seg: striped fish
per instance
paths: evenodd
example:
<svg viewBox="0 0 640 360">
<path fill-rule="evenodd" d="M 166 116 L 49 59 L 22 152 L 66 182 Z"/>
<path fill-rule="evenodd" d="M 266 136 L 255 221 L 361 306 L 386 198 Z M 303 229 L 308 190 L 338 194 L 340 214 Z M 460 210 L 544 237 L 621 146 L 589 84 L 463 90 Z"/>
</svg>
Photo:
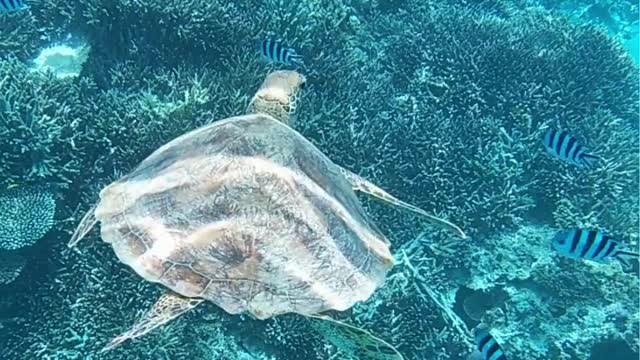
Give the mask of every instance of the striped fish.
<svg viewBox="0 0 640 360">
<path fill-rule="evenodd" d="M 497 342 L 490 333 L 486 325 L 480 323 L 474 330 L 474 335 L 475 341 L 478 351 L 471 354 L 470 359 L 495 360 L 507 360 L 506 356 Z"/>
<path fill-rule="evenodd" d="M 280 41 L 269 39 L 265 39 L 259 43 L 259 51 L 261 55 L 270 61 L 283 64 L 290 65 L 298 65 L 303 66 L 302 56 L 297 54 L 294 49 L 284 46 Z"/>
<path fill-rule="evenodd" d="M 554 156 L 564 161 L 571 163 L 580 167 L 592 168 L 595 160 L 600 159 L 599 156 L 588 153 L 586 148 L 578 142 L 576 138 L 571 135 L 568 132 L 549 128 L 546 132 L 543 139 L 543 143 L 547 151 Z"/>
<path fill-rule="evenodd" d="M 606 263 L 613 259 L 620 261 L 625 267 L 630 267 L 629 258 L 637 258 L 639 254 L 620 249 L 620 245 L 610 237 L 599 231 L 574 228 L 573 229 L 565 230 L 558 232 L 552 240 L 553 247 L 563 256 L 574 259 L 583 259 L 601 263 Z"/>
<path fill-rule="evenodd" d="M 3 12 L 10 12 L 24 9 L 28 7 L 25 3 L 24 0 L 0 0 L 0 13 Z"/>
</svg>

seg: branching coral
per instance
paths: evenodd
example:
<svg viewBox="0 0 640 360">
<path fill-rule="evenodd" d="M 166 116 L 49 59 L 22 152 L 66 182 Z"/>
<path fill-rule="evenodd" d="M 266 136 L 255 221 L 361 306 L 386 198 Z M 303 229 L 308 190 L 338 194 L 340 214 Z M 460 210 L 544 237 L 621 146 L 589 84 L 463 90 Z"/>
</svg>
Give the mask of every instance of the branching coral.
<svg viewBox="0 0 640 360">
<path fill-rule="evenodd" d="M 586 288 L 595 289 L 599 297 L 630 299 L 621 289 L 636 289 L 629 279 L 564 262 L 559 265 L 545 252 L 544 235 L 529 236 L 535 247 L 519 247 L 507 239 L 498 240 L 490 235 L 522 225 L 531 217 L 561 226 L 591 225 L 635 239 L 637 201 L 616 197 L 637 194 L 637 82 L 638 70 L 619 46 L 598 29 L 575 25 L 538 10 L 524 13 L 502 1 L 464 2 L 382 1 L 372 4 L 356 1 L 263 2 L 95 0 L 81 2 L 55 1 L 33 4 L 34 24 L 16 23 L 29 31 L 12 32 L 6 48 L 15 48 L 25 34 L 30 41 L 20 59 L 31 56 L 41 28 L 48 34 L 83 31 L 93 48 L 81 77 L 71 81 L 29 73 L 27 67 L 13 59 L 0 62 L 0 136 L 9 140 L 0 162 L 5 184 L 42 180 L 63 185 L 64 218 L 95 201 L 98 190 L 168 140 L 197 126 L 241 113 L 270 66 L 259 62 L 253 43 L 269 35 L 281 38 L 305 56 L 308 89 L 300 103 L 297 128 L 333 160 L 377 183 L 395 195 L 461 225 L 474 241 L 455 242 L 409 215 L 366 202 L 367 208 L 389 238 L 396 255 L 410 259 L 393 270 L 385 287 L 344 319 L 366 328 L 399 347 L 408 359 L 464 357 L 469 346 L 452 317 L 435 306 L 452 307 L 458 284 L 475 289 L 505 289 L 509 309 L 498 307 L 484 315 L 514 354 L 538 356 L 553 342 L 551 357 L 563 352 L 585 354 L 593 340 L 571 340 L 559 346 L 539 319 L 560 318 L 555 324 L 571 333 L 570 321 L 580 326 L 579 307 L 588 307 L 589 319 L 603 319 L 595 309 L 602 299 L 574 296 Z M 52 358 L 93 356 L 107 340 L 132 324 L 140 312 L 146 310 L 161 291 L 121 266 L 107 245 L 87 240 L 80 255 L 63 248 L 67 239 L 58 234 L 43 249 L 50 272 L 30 274 L 11 300 L 24 310 L 26 318 L 3 328 L 1 357 L 20 358 L 23 353 Z M 105 356 L 105 358 L 142 358 L 151 353 L 165 359 L 218 358 L 229 351 L 304 360 L 341 356 L 318 339 L 288 334 L 287 330 L 306 334 L 310 329 L 295 317 L 263 322 L 221 314 L 210 307 L 200 309 Z M 544 154 L 540 141 L 544 125 L 571 129 L 607 161 L 588 174 L 555 162 Z M 622 333 L 629 344 L 635 341 L 632 319 L 611 302 L 607 305 L 607 334 Z M 529 343 L 515 331 L 540 329 L 541 335 Z M 527 319 L 534 306 L 542 306 L 538 317 Z M 616 284 L 615 291 L 605 289 L 605 283 Z M 426 280 L 436 296 L 423 287 Z M 72 231 L 71 221 L 62 230 Z"/>
<path fill-rule="evenodd" d="M 638 330 L 638 312 L 636 300 L 638 296 L 638 283 L 635 275 L 622 272 L 618 264 L 597 264 L 563 258 L 550 249 L 550 240 L 554 233 L 552 229 L 534 226 L 526 226 L 512 234 L 507 234 L 490 239 L 487 244 L 490 248 L 474 255 L 474 264 L 468 284 L 471 289 L 502 289 L 508 296 L 496 306 L 487 310 L 481 319 L 492 326 L 494 334 L 500 337 L 508 354 L 513 357 L 532 359 L 556 358 L 560 359 L 587 358 L 593 346 L 610 338 L 623 339 L 631 349 L 637 348 L 638 337 L 631 335 Z M 533 335 L 523 339 L 520 333 L 528 333 Z"/>
<path fill-rule="evenodd" d="M 42 45 L 42 38 L 45 34 L 44 29 L 38 27 L 38 23 L 35 16 L 28 10 L 16 12 L 5 12 L 0 20 L 0 26 L 2 27 L 4 35 L 0 44 L 0 50 L 4 56 L 10 54 L 22 60 L 28 59 L 34 56 L 37 52 L 38 47 Z"/>
<path fill-rule="evenodd" d="M 0 133 L 5 140 L 8 150 L 3 151 L 0 169 L 10 176 L 4 181 L 22 183 L 26 180 L 44 179 L 55 184 L 69 183 L 84 169 L 82 159 L 83 154 L 75 145 L 92 141 L 88 134 L 79 131 L 80 125 L 87 120 L 89 115 L 83 100 L 90 90 L 90 84 L 82 80 L 78 85 L 62 81 L 53 81 L 51 77 L 30 73 L 26 66 L 14 60 L 0 62 L 0 88 L 3 94 L 0 100 Z"/>
<path fill-rule="evenodd" d="M 349 110 L 323 108 L 323 119 L 306 132 L 330 152 L 342 151 L 334 157 L 350 166 L 351 158 L 361 156 L 372 160 L 362 172 L 395 189 L 407 189 L 407 197 L 417 193 L 431 208 L 446 209 L 471 233 L 493 231 L 514 226 L 537 205 L 545 203 L 547 198 L 558 196 L 555 187 L 546 187 L 547 180 L 565 176 L 551 163 L 539 164 L 545 155 L 540 142 L 542 126 L 551 123 L 571 124 L 576 130 L 601 131 L 600 147 L 624 145 L 629 150 L 617 156 L 621 171 L 602 171 L 597 181 L 602 188 L 625 187 L 633 182 L 633 164 L 627 155 L 637 147 L 637 137 L 632 127 L 638 108 L 632 100 L 637 97 L 637 70 L 621 49 L 596 30 L 586 27 L 577 27 L 535 12 L 525 15 L 517 13 L 508 19 L 474 13 L 468 10 L 446 8 L 441 10 L 402 12 L 416 28 L 397 30 L 398 37 L 391 35 L 385 40 L 389 44 L 374 63 L 383 63 L 370 69 L 379 78 L 374 83 L 385 83 L 390 75 L 394 92 L 405 92 L 404 96 L 394 96 L 374 85 L 366 92 L 346 88 L 344 84 L 335 84 L 332 89 L 350 100 Z M 615 128 L 603 126 L 606 118 L 613 119 L 620 125 Z M 401 23 L 387 16 L 388 27 Z M 363 101 L 367 97 L 380 100 L 373 104 Z M 406 33 L 416 40 L 406 45 Z M 584 63 L 584 53 L 590 54 L 588 64 Z M 385 110 L 377 110 L 377 104 L 384 104 Z M 478 19 L 473 21 L 459 21 L 466 18 Z M 367 154 L 361 154 L 359 149 L 367 149 Z M 335 119 L 326 124 L 326 117 Z M 347 150 L 353 143 L 355 150 Z"/>
<path fill-rule="evenodd" d="M 11 251 L 0 251 L 0 286 L 11 283 L 19 276 L 23 269 L 26 264 L 26 259 L 21 255 Z"/>
<path fill-rule="evenodd" d="M 639 185 L 640 169 L 637 165 L 640 160 L 638 136 L 638 124 L 614 116 L 608 111 L 596 111 L 592 115 L 561 122 L 565 128 L 571 129 L 585 139 L 587 145 L 603 159 L 594 171 L 580 171 L 565 164 L 555 162 L 548 157 L 541 156 L 535 165 L 536 172 L 539 177 L 539 185 L 536 189 L 540 208 L 536 211 L 553 215 L 554 222 L 560 227 L 576 226 L 598 228 L 620 237 L 624 241 L 631 241 L 637 245 L 638 233 L 638 209 L 637 193 Z"/>
<path fill-rule="evenodd" d="M 384 162 L 382 172 L 395 175 L 402 183 L 423 186 L 438 189 L 439 198 L 449 200 L 448 205 L 455 208 L 465 227 L 483 232 L 511 227 L 528 214 L 534 204 L 546 203 L 548 197 L 559 197 L 556 187 L 545 186 L 550 180 L 564 177 L 569 167 L 558 168 L 547 162 L 540 141 L 540 129 L 548 123 L 570 125 L 573 130 L 599 135 L 593 144 L 603 149 L 624 146 L 629 150 L 615 155 L 619 170 L 606 169 L 591 177 L 601 189 L 623 188 L 637 193 L 637 177 L 631 152 L 638 147 L 637 127 L 633 127 L 637 114 L 637 70 L 622 49 L 596 30 L 588 27 L 577 27 L 535 12 L 514 15 L 507 19 L 447 8 L 440 11 L 415 11 L 407 14 L 410 24 L 419 24 L 411 32 L 419 35 L 408 47 L 402 37 L 389 37 L 386 53 L 393 54 L 380 60 L 389 64 L 395 84 L 406 84 L 409 96 L 401 99 L 405 104 L 393 121 L 398 130 L 380 117 L 372 122 L 381 128 L 378 133 L 368 132 L 362 138 L 376 139 L 391 133 L 382 152 L 404 155 L 401 162 L 396 159 Z M 592 196 L 594 203 L 608 201 L 603 196 Z M 578 192 L 574 185 L 564 184 L 565 190 Z M 439 179 L 455 179 L 449 183 L 435 182 Z M 396 188 L 409 188 L 409 186 L 391 185 Z M 395 137 L 403 139 L 394 146 Z M 585 52 L 590 60 L 584 63 Z M 418 193 L 428 194 L 428 188 Z M 477 20 L 460 21 L 472 17 Z M 454 181 L 465 178 L 464 183 Z"/>
</svg>

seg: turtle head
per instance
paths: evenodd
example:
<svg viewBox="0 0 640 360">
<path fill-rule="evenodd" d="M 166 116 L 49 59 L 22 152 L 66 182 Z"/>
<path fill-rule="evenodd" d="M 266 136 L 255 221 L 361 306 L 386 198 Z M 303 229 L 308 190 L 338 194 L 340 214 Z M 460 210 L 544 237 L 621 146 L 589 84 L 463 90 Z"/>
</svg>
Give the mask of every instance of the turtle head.
<svg viewBox="0 0 640 360">
<path fill-rule="evenodd" d="M 262 114 L 269 115 L 291 127 L 295 119 L 295 111 L 300 92 L 304 87 L 307 79 L 301 74 L 295 71 L 285 70 L 273 71 L 268 75 L 257 92 L 252 99 L 247 109 L 247 113 Z"/>
</svg>

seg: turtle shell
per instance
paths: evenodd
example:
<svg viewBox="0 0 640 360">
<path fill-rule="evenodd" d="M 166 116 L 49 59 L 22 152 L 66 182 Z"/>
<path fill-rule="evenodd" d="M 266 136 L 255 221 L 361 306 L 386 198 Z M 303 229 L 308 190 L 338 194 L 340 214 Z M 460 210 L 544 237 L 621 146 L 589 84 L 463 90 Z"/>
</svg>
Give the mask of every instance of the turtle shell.
<svg viewBox="0 0 640 360">
<path fill-rule="evenodd" d="M 298 132 L 267 115 L 253 114 L 225 119 L 180 136 L 155 151 L 126 176 L 102 190 L 94 215 L 101 225 L 101 237 L 112 246 L 119 259 L 148 281 L 157 282 L 184 296 L 203 298 L 216 304 L 231 314 L 248 312 L 261 319 L 284 313 L 314 314 L 329 310 L 347 310 L 356 302 L 366 300 L 384 281 L 386 272 L 393 264 L 387 241 L 366 215 L 351 186 L 338 167 Z"/>
</svg>

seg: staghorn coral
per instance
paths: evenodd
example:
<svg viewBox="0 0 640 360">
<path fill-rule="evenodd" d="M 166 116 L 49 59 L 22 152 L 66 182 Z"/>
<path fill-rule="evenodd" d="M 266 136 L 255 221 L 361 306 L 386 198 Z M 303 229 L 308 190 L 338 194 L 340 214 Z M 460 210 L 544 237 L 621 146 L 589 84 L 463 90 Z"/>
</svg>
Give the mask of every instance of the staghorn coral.
<svg viewBox="0 0 640 360">
<path fill-rule="evenodd" d="M 90 78 L 84 77 L 77 80 L 57 79 L 51 74 L 31 73 L 25 65 L 15 60 L 0 62 L 0 88 L 3 94 L 0 98 L 0 133 L 6 140 L 0 163 L 0 169 L 6 176 L 4 184 L 43 181 L 65 188 L 71 183 L 77 191 L 65 193 L 63 205 L 72 209 L 77 206 L 79 195 L 114 172 L 130 169 L 140 159 L 167 140 L 212 119 L 209 111 L 240 111 L 242 100 L 235 101 L 233 93 L 220 89 L 219 94 L 209 87 L 215 74 L 205 71 L 180 70 L 152 72 L 153 77 L 146 79 L 145 92 L 130 93 L 124 90 L 99 91 Z M 213 95 L 218 96 L 218 102 L 213 101 Z"/>
<path fill-rule="evenodd" d="M 134 276 L 118 266 L 116 262 L 107 261 L 105 251 L 111 251 L 105 248 L 97 249 L 91 246 L 94 256 L 82 256 L 64 249 L 65 238 L 57 237 L 54 242 L 54 250 L 61 254 L 57 260 L 57 272 L 44 273 L 44 278 L 34 278 L 16 297 L 15 301 L 19 304 L 21 309 L 28 309 L 32 313 L 28 320 L 22 319 L 8 326 L 9 335 L 5 341 L 10 345 L 2 350 L 3 358 L 20 359 L 24 353 L 33 354 L 39 358 L 59 359 L 72 358 L 84 358 L 92 356 L 121 328 L 94 328 L 91 323 L 107 324 L 115 318 L 132 321 L 144 311 L 140 306 L 150 305 L 158 291 L 133 280 Z M 181 345 L 169 340 L 171 335 L 183 329 L 180 322 L 174 327 L 164 329 L 154 335 L 156 341 L 147 348 L 136 347 L 130 353 L 132 357 L 138 358 L 150 353 L 158 354 L 159 358 L 167 358 L 167 350 L 178 358 L 187 358 L 185 349 L 180 357 Z M 105 306 L 96 306 L 100 304 L 117 304 L 117 307 Z M 124 352 L 114 354 L 116 358 L 121 358 Z M 45 291 L 37 290 L 45 286 Z M 74 272 L 80 276 L 73 276 Z M 138 312 L 132 311 L 136 307 Z M 71 292 L 76 295 L 69 296 Z"/>
<path fill-rule="evenodd" d="M 533 3 L 539 3 L 546 8 L 566 14 L 566 16 L 576 18 L 586 22 L 592 22 L 600 25 L 606 27 L 608 31 L 617 36 L 629 38 L 632 33 L 638 31 L 637 27 L 640 14 L 640 7 L 637 2 L 626 0 L 564 0 L 560 1 L 540 0 Z"/>
<path fill-rule="evenodd" d="M 0 285 L 8 284 L 14 281 L 21 273 L 23 269 L 26 264 L 26 260 L 23 256 L 12 251 L 0 251 Z"/>
<path fill-rule="evenodd" d="M 10 54 L 22 60 L 26 60 L 34 56 L 37 52 L 37 50 L 43 43 L 42 38 L 45 34 L 44 29 L 38 27 L 38 23 L 33 13 L 28 9 L 23 11 L 4 13 L 0 20 L 0 25 L 5 35 L 0 43 L 0 49 L 3 55 Z"/>
<path fill-rule="evenodd" d="M 313 55 L 319 60 L 329 60 L 341 54 L 318 54 L 306 53 L 305 48 L 318 41 L 333 49 L 340 49 L 342 39 L 331 34 L 327 29 L 348 26 L 344 20 L 348 7 L 338 1 L 276 3 L 272 2 L 252 1 L 236 3 L 197 0 L 142 3 L 138 1 L 129 0 L 105 2 L 94 0 L 82 4 L 82 16 L 84 25 L 78 27 L 78 31 L 89 34 L 96 56 L 90 59 L 89 70 L 101 85 L 109 81 L 109 70 L 120 63 L 129 61 L 142 71 L 147 68 L 175 67 L 185 63 L 187 58 L 189 64 L 219 70 L 232 71 L 237 68 L 248 69 L 259 60 L 254 56 L 257 41 L 272 33 L 291 41 L 309 57 Z M 336 60 L 324 62 L 335 66 L 340 64 Z M 239 81 L 241 87 L 248 89 L 246 81 Z M 236 76 L 237 80 L 248 79 L 243 76 Z M 318 72 L 325 70 L 317 67 Z"/>
<path fill-rule="evenodd" d="M 440 10 L 403 13 L 415 27 L 409 33 L 422 34 L 408 46 L 402 36 L 388 38 L 386 53 L 395 55 L 383 57 L 379 61 L 389 63 L 385 68 L 392 69 L 392 84 L 405 84 L 406 88 L 395 89 L 408 95 L 396 98 L 395 114 L 362 116 L 363 120 L 354 119 L 351 126 L 359 128 L 356 144 L 384 138 L 384 144 L 373 157 L 382 161 L 377 171 L 395 176 L 386 180 L 389 188 L 411 189 L 411 193 L 419 193 L 438 208 L 448 207 L 468 231 L 486 234 L 505 228 L 513 228 L 537 206 L 547 203 L 547 198 L 555 196 L 556 187 L 548 187 L 545 181 L 563 177 L 568 167 L 558 168 L 548 162 L 540 143 L 540 128 L 549 123 L 572 124 L 572 128 L 600 133 L 596 146 L 626 149 L 619 158 L 619 171 L 599 171 L 596 181 L 601 188 L 619 188 L 637 192 L 637 179 L 630 154 L 637 145 L 637 105 L 632 100 L 638 95 L 637 70 L 622 49 L 597 30 L 587 27 L 578 27 L 537 12 L 517 13 L 507 19 L 467 9 L 445 8 Z M 577 193 L 581 190 L 564 182 L 564 189 Z M 596 196 L 591 204 L 606 201 L 602 196 Z M 437 188 L 439 200 L 427 195 Z M 543 210 L 550 214 L 557 205 L 553 204 Z M 616 123 L 616 128 L 604 126 Z"/>
<path fill-rule="evenodd" d="M 583 324 L 577 315 L 581 304 L 593 309 L 601 297 L 629 300 L 631 295 L 618 292 L 635 286 L 610 274 L 600 279 L 589 270 L 575 273 L 550 261 L 536 273 L 528 267 L 538 261 L 532 249 L 515 247 L 513 241 L 496 241 L 490 234 L 522 225 L 530 215 L 562 225 L 578 222 L 595 200 L 603 210 L 584 220 L 633 238 L 634 219 L 622 210 L 636 206 L 633 200 L 613 200 L 606 192 L 635 194 L 630 151 L 637 142 L 633 127 L 637 114 L 637 71 L 619 46 L 597 29 L 572 24 L 540 10 L 529 15 L 488 0 L 472 10 L 442 2 L 388 2 L 331 1 L 226 3 L 202 0 L 157 2 L 91 0 L 87 2 L 50 1 L 34 4 L 35 28 L 83 31 L 93 47 L 81 78 L 70 82 L 28 73 L 23 65 L 13 60 L 0 62 L 0 82 L 7 111 L 0 120 L 0 135 L 14 140 L 0 162 L 7 183 L 41 178 L 69 186 L 63 193 L 65 218 L 94 201 L 98 189 L 117 173 L 124 173 L 162 143 L 201 124 L 241 113 L 270 66 L 261 64 L 253 54 L 253 41 L 271 33 L 289 41 L 306 57 L 309 90 L 300 103 L 299 130 L 338 163 L 366 176 L 400 197 L 462 225 L 474 240 L 457 244 L 403 213 L 368 203 L 369 210 L 391 240 L 395 254 L 409 257 L 393 271 L 386 286 L 344 318 L 397 344 L 408 359 L 463 357 L 468 347 L 453 318 L 433 304 L 453 305 L 457 287 L 480 283 L 488 290 L 507 281 L 514 308 L 511 317 L 492 309 L 485 319 L 500 329 L 505 342 L 515 354 L 542 354 L 541 346 L 562 340 L 537 323 L 570 309 L 557 325 Z M 2 329 L 0 358 L 19 359 L 30 353 L 43 358 L 85 358 L 93 356 L 107 340 L 130 325 L 147 308 L 161 290 L 120 266 L 107 245 L 98 243 L 95 234 L 82 245 L 82 255 L 64 249 L 65 237 L 57 235 L 43 246 L 48 272 L 25 275 L 12 285 L 23 285 L 11 298 L 28 316 Z M 280 358 L 322 359 L 338 355 L 320 340 L 288 335 L 287 331 L 308 331 L 296 319 L 283 319 L 277 324 L 227 316 L 208 306 L 102 357 L 107 358 L 141 358 L 150 354 L 173 359 L 220 357 L 225 348 Z M 583 137 L 616 166 L 585 175 L 551 161 L 539 146 L 540 128 L 547 125 L 580 128 Z M 612 317 L 603 317 L 612 336 L 619 331 L 630 344 L 637 340 L 630 315 L 611 328 Z M 580 347 L 583 355 L 593 340 L 571 341 L 568 345 L 554 346 L 551 356 Z M 541 328 L 542 340 L 530 343 L 511 332 Z M 584 290 L 575 286 L 598 288 L 595 298 L 570 297 Z M 559 293 L 560 302 L 539 294 L 537 288 Z M 477 245 L 483 247 L 484 262 L 472 256 Z M 586 187 L 598 185 L 594 196 L 582 196 Z M 433 298 L 422 285 L 426 281 L 440 296 Z M 419 341 L 407 341 L 405 334 L 420 336 Z M 77 219 L 62 228 L 70 233 Z M 565 189 L 562 198 L 554 195 L 558 188 Z M 579 276 L 578 286 L 568 281 Z M 476 260 L 487 267 L 473 267 Z M 484 276 L 493 268 L 497 275 Z M 14 32 L 7 41 L 17 41 Z"/>
<path fill-rule="evenodd" d="M 592 115 L 560 122 L 562 127 L 572 129 L 585 139 L 594 152 L 603 157 L 594 171 L 580 171 L 565 164 L 552 161 L 549 157 L 540 157 L 536 165 L 539 178 L 539 185 L 535 190 L 539 195 L 537 213 L 547 213 L 540 218 L 548 218 L 552 214 L 552 221 L 559 226 L 564 227 L 578 226 L 602 229 L 606 232 L 620 236 L 622 241 L 630 241 L 633 246 L 637 245 L 639 220 L 636 215 L 640 211 L 637 199 L 637 193 L 639 185 L 640 169 L 637 165 L 640 158 L 638 151 L 638 124 L 614 116 L 608 111 L 595 111 Z"/>
<path fill-rule="evenodd" d="M 457 283 L 463 281 L 468 275 L 461 264 L 446 258 L 452 256 L 465 258 L 469 256 L 469 246 L 457 240 L 448 242 L 442 238 L 431 234 L 429 228 L 411 240 L 406 242 L 394 252 L 398 263 L 388 276 L 384 286 L 365 302 L 354 306 L 351 321 L 357 325 L 368 329 L 392 344 L 408 359 L 422 359 L 427 353 L 433 359 L 463 358 L 471 345 L 465 335 L 468 330 L 458 315 L 453 310 Z M 400 231 L 399 241 L 409 234 L 405 231 Z M 454 263 L 461 266 L 457 269 Z"/>
<path fill-rule="evenodd" d="M 3 181 L 10 183 L 41 180 L 54 184 L 67 184 L 91 163 L 83 161 L 85 154 L 76 146 L 93 140 L 89 134 L 81 131 L 83 122 L 90 120 L 84 100 L 91 92 L 91 83 L 83 79 L 76 84 L 66 81 L 55 81 L 51 76 L 31 73 L 25 65 L 13 59 L 0 62 L 0 88 L 3 94 L 0 98 L 0 134 L 7 140 L 4 144 L 8 149 L 3 152 L 0 170 L 9 176 Z"/>
<path fill-rule="evenodd" d="M 497 336 L 510 356 L 518 358 L 537 359 L 561 359 L 588 358 L 592 347 L 610 338 L 624 340 L 630 349 L 638 349 L 638 310 L 636 300 L 639 295 L 637 277 L 632 273 L 623 273 L 617 263 L 598 264 L 562 258 L 551 249 L 550 240 L 556 232 L 546 227 L 528 225 L 513 233 L 494 237 L 488 241 L 487 248 L 475 254 L 471 276 L 466 286 L 472 289 L 506 292 L 506 297 L 485 310 L 481 320 L 491 325 L 493 334 Z M 523 332 L 534 335 L 523 339 Z"/>
</svg>

